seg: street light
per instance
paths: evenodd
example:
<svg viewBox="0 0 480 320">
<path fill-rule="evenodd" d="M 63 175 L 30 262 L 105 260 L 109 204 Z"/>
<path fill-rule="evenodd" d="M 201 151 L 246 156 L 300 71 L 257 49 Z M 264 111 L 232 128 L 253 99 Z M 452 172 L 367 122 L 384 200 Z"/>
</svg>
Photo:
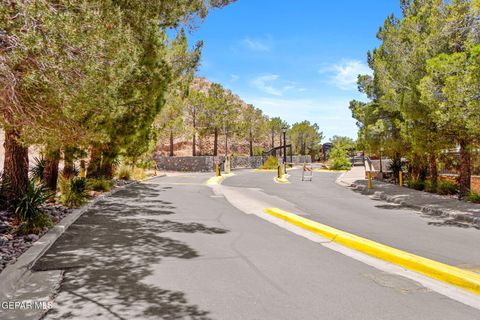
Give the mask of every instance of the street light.
<svg viewBox="0 0 480 320">
<path fill-rule="evenodd" d="M 289 127 L 284 127 L 282 128 L 283 136 L 283 160 L 285 168 L 286 171 L 286 161 L 287 163 L 286 156 L 286 135 L 288 128 Z"/>
<path fill-rule="evenodd" d="M 223 132 L 224 130 L 225 140 L 225 159 L 226 159 L 228 152 L 227 153 L 228 146 L 227 139 L 227 135 L 225 121 L 225 116 L 227 115 L 227 111 L 225 108 L 222 112 Z"/>
</svg>

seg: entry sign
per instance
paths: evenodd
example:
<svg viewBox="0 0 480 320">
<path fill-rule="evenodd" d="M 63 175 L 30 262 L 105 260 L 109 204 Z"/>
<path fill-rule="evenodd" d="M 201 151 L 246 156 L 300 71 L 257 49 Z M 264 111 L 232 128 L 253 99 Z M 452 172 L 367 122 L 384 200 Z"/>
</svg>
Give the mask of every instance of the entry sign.
<svg viewBox="0 0 480 320">
<path fill-rule="evenodd" d="M 313 168 L 311 163 L 305 163 L 303 164 L 302 181 L 312 181 L 313 175 Z"/>
</svg>

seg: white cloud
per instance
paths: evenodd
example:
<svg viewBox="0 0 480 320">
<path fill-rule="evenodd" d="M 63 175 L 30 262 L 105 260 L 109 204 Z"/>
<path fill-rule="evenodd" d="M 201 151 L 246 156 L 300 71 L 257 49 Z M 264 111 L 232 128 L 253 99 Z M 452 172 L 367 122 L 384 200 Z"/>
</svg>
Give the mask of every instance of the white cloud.
<svg viewBox="0 0 480 320">
<path fill-rule="evenodd" d="M 230 82 L 237 82 L 235 81 L 239 80 L 240 77 L 239 76 L 235 74 L 231 74 L 230 77 Z"/>
<path fill-rule="evenodd" d="M 277 96 L 281 96 L 283 92 L 281 91 L 283 90 L 274 87 L 271 83 L 278 79 L 280 75 L 271 74 L 266 75 L 260 76 L 252 80 L 251 84 L 259 90 L 265 93 L 266 93 Z"/>
<path fill-rule="evenodd" d="M 271 40 L 270 38 L 264 39 L 255 39 L 247 37 L 240 42 L 244 45 L 244 46 L 250 50 L 255 51 L 263 52 L 268 51 L 270 51 L 271 47 Z"/>
<path fill-rule="evenodd" d="M 281 96 L 287 91 L 296 89 L 298 90 L 294 82 L 288 81 L 283 81 L 282 83 L 275 86 L 273 82 L 278 82 L 280 76 L 275 74 L 267 74 L 265 75 L 259 76 L 255 78 L 251 81 L 251 85 L 252 85 L 257 89 L 262 92 L 272 95 L 277 96 Z"/>
<path fill-rule="evenodd" d="M 334 85 L 342 90 L 356 90 L 356 86 L 357 80 L 359 74 L 371 74 L 372 72 L 370 68 L 365 64 L 358 60 L 344 60 L 343 62 L 325 67 L 320 70 L 320 73 L 325 74 L 329 74 L 328 82 Z"/>
</svg>

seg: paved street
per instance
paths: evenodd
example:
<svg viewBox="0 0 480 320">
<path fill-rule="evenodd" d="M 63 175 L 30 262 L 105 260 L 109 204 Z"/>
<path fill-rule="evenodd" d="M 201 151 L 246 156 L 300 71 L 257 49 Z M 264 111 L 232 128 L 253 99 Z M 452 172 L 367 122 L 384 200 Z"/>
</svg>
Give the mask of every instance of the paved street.
<svg viewBox="0 0 480 320">
<path fill-rule="evenodd" d="M 270 205 L 274 202 L 283 209 L 306 215 L 311 219 L 408 251 L 454 265 L 480 265 L 480 256 L 477 248 L 480 238 L 480 230 L 442 225 L 442 221 L 421 217 L 416 213 L 376 201 L 335 184 L 338 174 L 316 173 L 312 182 L 300 182 L 299 171 L 291 171 L 291 184 L 277 184 L 273 182 L 273 173 L 261 173 L 245 170 L 225 180 L 221 186 L 208 187 L 205 183 L 210 174 L 181 174 L 155 179 L 120 191 L 95 206 L 66 231 L 34 268 L 38 272 L 61 270 L 63 277 L 54 306 L 44 319 L 343 319 L 479 319 L 479 310 L 426 288 L 417 281 L 379 269 L 280 227 L 254 214 L 257 205 Z"/>
</svg>

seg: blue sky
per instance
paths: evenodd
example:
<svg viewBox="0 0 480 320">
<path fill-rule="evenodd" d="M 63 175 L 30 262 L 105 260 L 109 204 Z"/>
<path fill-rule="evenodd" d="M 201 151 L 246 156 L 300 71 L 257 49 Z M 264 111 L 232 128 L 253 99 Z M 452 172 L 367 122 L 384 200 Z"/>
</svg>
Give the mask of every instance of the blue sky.
<svg viewBox="0 0 480 320">
<path fill-rule="evenodd" d="M 269 116 L 279 116 L 291 124 L 304 120 L 317 122 L 327 139 L 334 135 L 344 135 L 356 138 L 357 129 L 347 104 L 352 99 L 366 99 L 357 91 L 355 82 L 357 74 L 370 72 L 366 62 L 366 52 L 378 46 L 376 33 L 388 14 L 399 12 L 399 0 L 350 0 L 338 1 L 316 0 L 240 0 L 222 9 L 212 11 L 203 24 L 189 36 L 191 41 L 204 40 L 203 56 L 198 74 L 221 84 L 240 96 L 243 100 L 260 108 Z"/>
</svg>

